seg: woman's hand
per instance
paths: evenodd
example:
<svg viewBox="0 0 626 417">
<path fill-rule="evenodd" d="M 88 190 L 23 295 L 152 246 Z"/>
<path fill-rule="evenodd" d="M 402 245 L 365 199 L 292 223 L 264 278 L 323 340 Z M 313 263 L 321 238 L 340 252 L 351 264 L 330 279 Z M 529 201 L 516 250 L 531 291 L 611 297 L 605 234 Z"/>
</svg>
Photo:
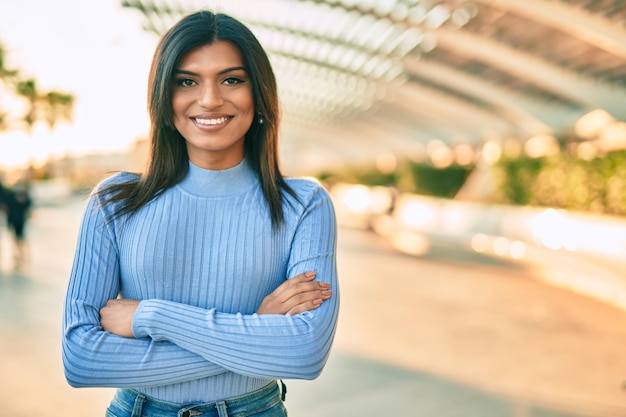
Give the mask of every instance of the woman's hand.
<svg viewBox="0 0 626 417">
<path fill-rule="evenodd" d="M 316 278 L 316 272 L 305 272 L 285 281 L 270 294 L 266 296 L 256 311 L 257 314 L 286 314 L 293 315 L 318 308 L 323 302 L 332 296 L 332 291 L 329 290 L 330 283 L 312 281 Z"/>
<path fill-rule="evenodd" d="M 125 299 L 113 299 L 108 301 L 106 305 L 100 310 L 100 322 L 103 329 L 113 334 L 124 337 L 130 338 L 134 337 L 132 326 L 133 317 L 139 304 L 139 300 Z"/>
</svg>

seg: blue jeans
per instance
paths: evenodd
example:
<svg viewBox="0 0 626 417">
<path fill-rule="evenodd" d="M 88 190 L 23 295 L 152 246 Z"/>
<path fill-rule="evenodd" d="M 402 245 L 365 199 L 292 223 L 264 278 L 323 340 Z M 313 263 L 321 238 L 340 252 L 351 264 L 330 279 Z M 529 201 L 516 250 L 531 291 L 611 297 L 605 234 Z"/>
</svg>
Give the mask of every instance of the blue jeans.
<svg viewBox="0 0 626 417">
<path fill-rule="evenodd" d="M 106 417 L 190 417 L 194 416 L 209 417 L 286 417 L 287 413 L 280 395 L 280 390 L 276 381 L 263 388 L 245 395 L 221 401 L 207 403 L 182 405 L 162 401 L 149 398 L 132 389 L 119 389 L 106 412 Z"/>
</svg>

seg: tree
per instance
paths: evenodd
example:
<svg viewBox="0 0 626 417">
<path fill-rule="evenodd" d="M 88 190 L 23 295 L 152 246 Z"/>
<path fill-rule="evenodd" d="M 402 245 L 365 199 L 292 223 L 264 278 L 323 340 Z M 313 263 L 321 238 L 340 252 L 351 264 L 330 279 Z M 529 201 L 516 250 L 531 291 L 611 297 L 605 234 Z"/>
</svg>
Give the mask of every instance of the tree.
<svg viewBox="0 0 626 417">
<path fill-rule="evenodd" d="M 6 50 L 0 43 L 0 132 L 15 129 L 31 130 L 36 122 L 44 121 L 52 128 L 61 120 L 71 121 L 74 107 L 74 96 L 68 93 L 55 91 L 39 91 L 35 78 L 23 78 L 19 70 L 10 68 L 6 65 Z M 21 102 L 23 109 L 17 114 L 11 112 L 12 102 Z"/>
</svg>

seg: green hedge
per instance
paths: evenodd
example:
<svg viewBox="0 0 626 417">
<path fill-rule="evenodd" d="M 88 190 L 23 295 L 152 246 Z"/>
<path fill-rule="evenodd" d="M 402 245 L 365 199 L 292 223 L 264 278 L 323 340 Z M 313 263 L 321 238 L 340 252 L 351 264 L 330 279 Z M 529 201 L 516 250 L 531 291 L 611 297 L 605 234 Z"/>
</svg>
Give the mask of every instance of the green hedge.
<svg viewBox="0 0 626 417">
<path fill-rule="evenodd" d="M 496 185 L 490 202 L 504 204 L 541 206 L 618 215 L 626 215 L 626 150 L 621 150 L 588 161 L 580 159 L 569 153 L 563 152 L 559 155 L 535 159 L 527 157 L 504 158 L 492 167 Z M 406 162 L 399 165 L 397 170 L 392 173 L 385 174 L 372 167 L 321 174 L 321 179 L 327 180 L 396 187 L 399 191 L 448 198 L 453 197 L 463 185 L 473 168 L 453 165 L 442 170 L 425 163 Z"/>
<path fill-rule="evenodd" d="M 437 168 L 428 164 L 411 164 L 412 177 L 415 188 L 415 192 L 432 196 L 450 198 L 454 197 L 465 182 L 472 168 L 461 166 L 453 165 L 446 168 Z"/>
<path fill-rule="evenodd" d="M 364 184 L 372 186 L 392 186 L 402 192 L 407 192 L 439 197 L 453 197 L 463 185 L 472 168 L 454 165 L 443 169 L 436 168 L 429 164 L 421 163 L 406 162 L 399 165 L 396 171 L 389 173 L 382 173 L 374 167 L 347 170 L 339 172 L 325 173 L 318 177 L 322 180 Z"/>
<path fill-rule="evenodd" d="M 626 151 L 609 152 L 606 156 L 588 161 L 580 159 L 568 153 L 537 159 L 522 157 L 514 159 L 503 159 L 494 166 L 494 174 L 497 182 L 493 202 L 508 204 L 543 206 L 618 215 L 626 215 Z"/>
</svg>

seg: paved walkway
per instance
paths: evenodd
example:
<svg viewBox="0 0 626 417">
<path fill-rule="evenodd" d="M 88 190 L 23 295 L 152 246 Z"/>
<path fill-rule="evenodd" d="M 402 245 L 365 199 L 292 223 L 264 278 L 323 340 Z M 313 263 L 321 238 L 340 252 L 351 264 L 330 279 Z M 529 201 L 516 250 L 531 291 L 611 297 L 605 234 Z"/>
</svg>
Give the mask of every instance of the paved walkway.
<svg viewBox="0 0 626 417">
<path fill-rule="evenodd" d="M 540 273 L 527 265 L 506 263 L 440 248 L 423 258 L 398 254 L 377 236 L 361 231 L 341 229 L 339 243 L 339 266 L 342 295 L 342 309 L 335 347 L 325 372 L 315 381 L 288 381 L 287 405 L 293 417 L 373 416 L 440 417 L 611 417 L 626 416 L 626 392 L 621 389 L 626 375 L 626 312 L 570 291 L 550 287 L 535 279 Z M 103 416 L 112 391 L 108 389 L 72 389 L 64 383 L 60 359 L 60 317 L 64 288 L 71 262 L 82 202 L 62 206 L 37 208 L 30 226 L 31 261 L 19 271 L 11 268 L 10 247 L 6 234 L 0 237 L 0 417 L 78 417 Z"/>
</svg>

